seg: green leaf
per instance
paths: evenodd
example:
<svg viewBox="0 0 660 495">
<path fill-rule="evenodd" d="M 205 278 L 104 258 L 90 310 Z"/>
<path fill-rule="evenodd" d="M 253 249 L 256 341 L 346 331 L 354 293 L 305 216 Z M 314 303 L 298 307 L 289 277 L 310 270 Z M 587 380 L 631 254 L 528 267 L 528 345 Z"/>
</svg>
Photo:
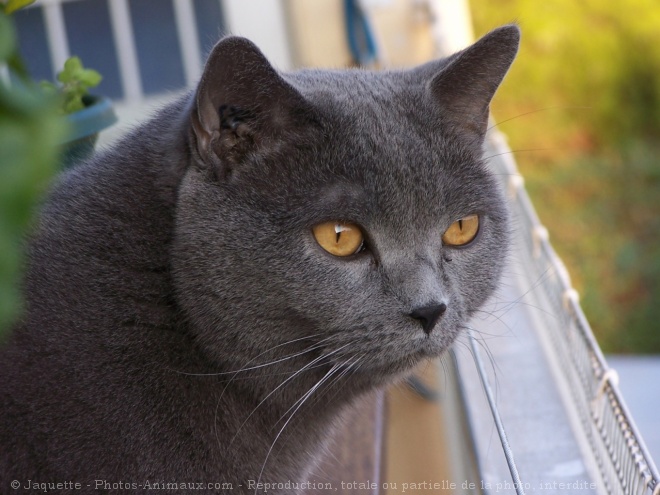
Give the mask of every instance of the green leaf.
<svg viewBox="0 0 660 495">
<path fill-rule="evenodd" d="M 37 0 L 8 0 L 5 5 L 4 9 L 6 14 L 10 14 L 35 2 Z"/>
<path fill-rule="evenodd" d="M 79 74 L 79 79 L 82 84 L 89 88 L 98 86 L 102 79 L 100 73 L 93 69 L 83 69 Z"/>
<path fill-rule="evenodd" d="M 29 81 L 30 78 L 24 63 L 20 55 L 16 50 L 11 55 L 7 61 L 7 65 L 10 70 L 17 76 L 25 82 Z"/>
<path fill-rule="evenodd" d="M 67 59 L 65 62 L 63 70 L 59 72 L 57 76 L 57 80 L 63 83 L 67 83 L 73 81 L 77 79 L 77 73 L 82 70 L 82 64 L 79 58 L 75 56 Z"/>
<path fill-rule="evenodd" d="M 44 92 L 48 94 L 55 94 L 58 92 L 59 88 L 53 83 L 49 81 L 43 80 L 39 83 L 39 85 Z"/>
<path fill-rule="evenodd" d="M 83 69 L 82 62 L 78 56 L 72 56 L 67 59 L 64 64 L 64 72 L 71 73 L 75 73 L 75 72 Z"/>
<path fill-rule="evenodd" d="M 47 186 L 49 179 L 55 170 L 58 145 L 67 129 L 62 129 L 65 120 L 57 116 L 53 99 L 45 95 L 33 85 L 17 84 L 8 87 L 0 83 L 0 165 L 0 241 L 0 340 L 7 335 L 12 325 L 20 315 L 20 311 L 23 304 L 19 289 L 22 269 L 24 265 L 24 249 L 23 240 L 31 223 L 30 217 Z"/>
<path fill-rule="evenodd" d="M 7 61 L 14 52 L 16 48 L 14 27 L 8 18 L 0 13 L 0 61 Z"/>
<path fill-rule="evenodd" d="M 81 96 L 78 96 L 67 100 L 64 104 L 64 111 L 68 114 L 76 112 L 83 109 L 84 107 Z"/>
</svg>

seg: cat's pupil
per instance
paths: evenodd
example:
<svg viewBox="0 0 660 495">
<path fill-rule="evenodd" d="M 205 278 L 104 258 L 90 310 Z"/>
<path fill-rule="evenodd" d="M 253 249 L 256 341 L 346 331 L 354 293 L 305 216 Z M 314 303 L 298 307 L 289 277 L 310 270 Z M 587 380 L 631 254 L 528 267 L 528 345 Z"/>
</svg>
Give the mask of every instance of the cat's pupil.
<svg viewBox="0 0 660 495">
<path fill-rule="evenodd" d="M 347 231 L 349 232 L 353 230 L 349 227 L 345 225 L 337 224 L 335 224 L 336 242 L 338 245 L 343 232 Z"/>
</svg>

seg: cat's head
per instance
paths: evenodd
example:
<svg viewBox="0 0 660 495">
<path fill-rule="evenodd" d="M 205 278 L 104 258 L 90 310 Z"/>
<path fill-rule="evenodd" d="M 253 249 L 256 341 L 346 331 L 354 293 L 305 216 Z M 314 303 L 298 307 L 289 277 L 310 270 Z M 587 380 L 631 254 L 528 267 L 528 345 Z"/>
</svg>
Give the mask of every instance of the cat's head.
<svg viewBox="0 0 660 495">
<path fill-rule="evenodd" d="M 324 354 L 330 362 L 347 364 L 383 377 L 409 369 L 423 357 L 437 356 L 450 345 L 468 318 L 485 302 L 498 283 L 507 249 L 509 224 L 502 194 L 481 158 L 490 102 L 514 58 L 519 44 L 519 28 L 505 25 L 458 54 L 411 70 L 375 72 L 358 70 L 277 72 L 254 45 L 242 38 L 225 38 L 212 51 L 193 103 L 190 121 L 191 165 L 179 189 L 173 263 L 179 301 L 194 324 L 199 341 L 215 358 L 241 366 L 272 360 L 309 349 L 308 362 Z"/>
</svg>

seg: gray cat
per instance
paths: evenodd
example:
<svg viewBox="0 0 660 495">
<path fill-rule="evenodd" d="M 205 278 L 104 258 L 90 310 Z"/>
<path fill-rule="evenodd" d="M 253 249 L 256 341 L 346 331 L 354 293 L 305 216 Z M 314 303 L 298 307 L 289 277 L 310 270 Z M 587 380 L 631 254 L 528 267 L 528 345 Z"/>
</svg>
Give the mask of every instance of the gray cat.
<svg viewBox="0 0 660 495">
<path fill-rule="evenodd" d="M 232 37 L 221 40 L 211 53 L 197 91 L 167 107 L 110 150 L 64 174 L 45 203 L 29 246 L 28 270 L 24 282 L 27 312 L 0 354 L 0 493 L 9 493 L 12 480 L 21 482 L 21 492 L 38 491 L 41 482 L 80 483 L 50 490 L 62 493 L 142 492 L 144 480 L 194 482 L 221 480 L 234 484 L 231 493 L 255 492 L 254 483 L 307 480 L 337 420 L 359 397 L 404 378 L 419 361 L 441 355 L 497 286 L 508 242 L 508 219 L 503 197 L 481 158 L 490 101 L 518 51 L 519 29 L 505 25 L 456 55 L 409 70 L 377 72 L 358 70 L 277 72 L 249 40 Z M 191 493 L 223 492 L 218 486 Z"/>
</svg>

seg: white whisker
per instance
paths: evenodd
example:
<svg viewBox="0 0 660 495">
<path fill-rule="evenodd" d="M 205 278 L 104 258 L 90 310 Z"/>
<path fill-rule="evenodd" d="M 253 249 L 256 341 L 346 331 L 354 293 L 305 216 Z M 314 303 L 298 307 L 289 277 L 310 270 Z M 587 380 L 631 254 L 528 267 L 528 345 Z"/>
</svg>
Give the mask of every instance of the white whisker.
<svg viewBox="0 0 660 495">
<path fill-rule="evenodd" d="M 305 350 L 295 354 L 266 363 L 246 368 L 222 372 L 208 373 L 192 373 L 175 370 L 169 370 L 176 373 L 189 376 L 218 376 L 231 374 L 235 374 L 256 369 L 274 364 L 276 364 L 311 351 L 322 346 L 323 343 L 330 339 L 330 336 L 317 342 Z M 319 336 L 320 334 L 304 337 L 282 343 L 272 347 L 262 352 L 248 361 L 247 365 L 265 354 L 272 351 L 277 348 L 297 342 L 313 338 Z"/>
<path fill-rule="evenodd" d="M 333 380 L 328 383 L 328 388 L 333 384 L 346 375 L 347 371 L 352 367 L 355 362 L 351 362 L 351 360 L 341 364 L 340 366 L 343 367 L 349 366 L 343 369 L 341 373 L 334 377 Z M 304 395 L 296 401 L 275 423 L 276 425 L 285 418 L 290 411 L 300 402 L 304 399 Z M 319 397 L 323 396 L 321 394 Z"/>
<path fill-rule="evenodd" d="M 257 487 L 259 484 L 268 460 L 273 449 L 277 441 L 286 427 L 295 415 L 295 414 L 302 406 L 305 402 L 335 371 L 340 368 L 340 364 L 336 364 L 307 392 L 304 396 L 304 398 L 296 408 L 276 435 L 267 453 L 257 480 Z M 258 489 L 254 489 L 256 494 Z"/>
<path fill-rule="evenodd" d="M 304 366 L 282 382 L 259 402 L 241 424 L 229 442 L 229 446 L 236 439 L 238 434 L 243 427 L 252 416 L 259 408 L 262 404 L 282 387 L 292 380 L 301 373 L 306 370 L 310 369 L 310 366 L 340 351 L 350 344 L 345 344 L 345 345 L 329 353 L 319 356 Z"/>
</svg>

